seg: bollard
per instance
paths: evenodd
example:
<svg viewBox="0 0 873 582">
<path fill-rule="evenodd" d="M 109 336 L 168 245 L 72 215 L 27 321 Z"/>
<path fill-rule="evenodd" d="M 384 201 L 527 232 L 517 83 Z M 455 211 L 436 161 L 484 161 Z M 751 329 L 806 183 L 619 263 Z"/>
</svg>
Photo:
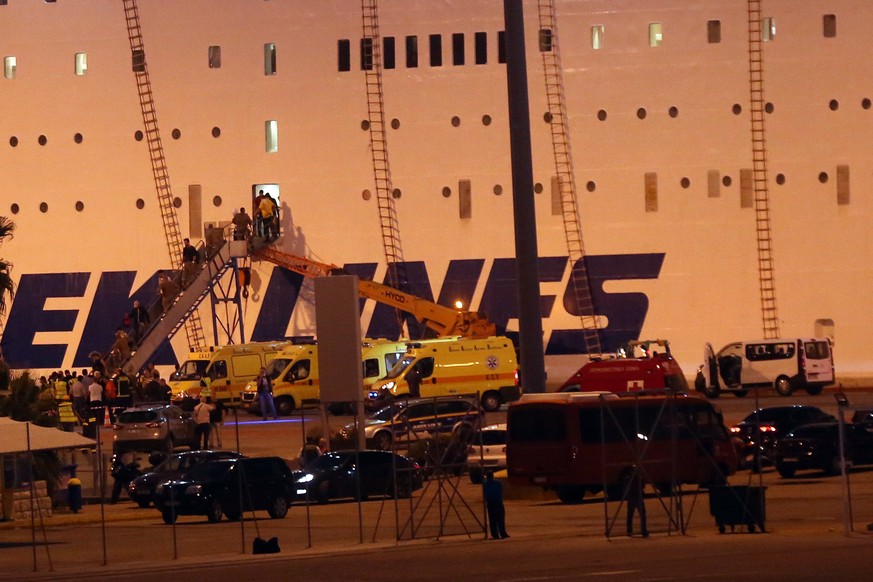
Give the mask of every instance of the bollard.
<svg viewBox="0 0 873 582">
<path fill-rule="evenodd" d="M 81 509 L 83 504 L 82 495 L 82 486 L 81 482 L 78 478 L 74 477 L 69 480 L 67 489 L 68 501 L 68 506 L 73 513 L 77 513 Z"/>
</svg>

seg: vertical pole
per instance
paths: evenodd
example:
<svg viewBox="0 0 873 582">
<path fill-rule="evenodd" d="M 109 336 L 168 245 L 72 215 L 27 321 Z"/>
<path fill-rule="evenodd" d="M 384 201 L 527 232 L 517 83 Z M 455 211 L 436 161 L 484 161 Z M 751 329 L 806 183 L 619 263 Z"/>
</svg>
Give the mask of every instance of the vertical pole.
<svg viewBox="0 0 873 582">
<path fill-rule="evenodd" d="M 525 48 L 523 6 L 522 0 L 504 0 L 508 101 L 510 135 L 518 296 L 519 303 L 520 361 L 521 385 L 526 392 L 545 392 L 545 375 L 538 267 L 538 255 L 534 198 L 529 106 Z"/>
<path fill-rule="evenodd" d="M 844 408 L 848 402 L 843 394 L 836 395 L 838 404 L 838 439 L 843 489 L 844 532 L 846 536 L 849 536 L 853 530 L 853 519 L 851 501 L 850 485 L 845 453 L 845 440 L 844 433 L 845 429 Z"/>
<path fill-rule="evenodd" d="M 35 505 L 35 495 L 34 472 L 33 470 L 34 464 L 33 452 L 31 448 L 30 433 L 30 422 L 26 422 L 26 435 L 29 465 L 30 473 L 29 478 L 30 488 L 29 486 L 30 496 L 31 524 L 33 571 L 38 571 L 37 560 L 36 540 L 34 511 Z"/>
<path fill-rule="evenodd" d="M 96 429 L 99 475 L 100 499 L 101 524 L 103 555 L 103 565 L 106 566 L 108 562 L 107 557 L 106 525 L 105 518 L 105 469 L 102 445 L 101 425 L 98 421 L 96 424 Z"/>
</svg>

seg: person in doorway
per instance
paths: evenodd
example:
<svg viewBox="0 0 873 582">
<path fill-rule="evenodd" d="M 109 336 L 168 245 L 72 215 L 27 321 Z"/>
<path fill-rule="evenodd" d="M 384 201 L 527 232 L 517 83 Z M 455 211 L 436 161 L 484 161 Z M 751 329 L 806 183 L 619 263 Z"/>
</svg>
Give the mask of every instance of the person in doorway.
<svg viewBox="0 0 873 582">
<path fill-rule="evenodd" d="M 493 539 L 502 539 L 510 537 L 506 532 L 505 521 L 505 509 L 503 501 L 503 488 L 502 483 L 494 478 L 494 471 L 487 471 L 485 480 L 483 484 L 483 495 L 486 505 L 487 512 L 491 535 Z"/>
<path fill-rule="evenodd" d="M 275 230 L 275 226 L 274 217 L 277 211 L 277 207 L 272 198 L 268 195 L 264 195 L 259 204 L 259 211 L 263 234 L 266 242 L 270 242 L 278 238 L 278 234 Z"/>
<path fill-rule="evenodd" d="M 267 420 L 267 412 L 269 411 L 274 420 L 278 418 L 273 397 L 273 387 L 272 380 L 267 373 L 266 368 L 262 367 L 257 378 L 257 391 L 261 409 L 263 420 Z"/>
<path fill-rule="evenodd" d="M 211 429 L 211 422 L 210 418 L 212 412 L 215 408 L 211 401 L 211 397 L 207 397 L 202 401 L 196 405 L 193 412 L 193 416 L 195 423 L 195 440 L 197 448 L 203 450 L 208 448 Z"/>
<path fill-rule="evenodd" d="M 182 252 L 183 263 L 182 266 L 182 289 L 186 288 L 193 282 L 197 275 L 198 266 L 200 257 L 196 248 L 191 244 L 189 239 L 187 238 L 183 239 L 184 244 Z"/>
<path fill-rule="evenodd" d="M 640 533 L 645 539 L 649 534 L 647 528 L 646 511 L 644 499 L 644 484 L 639 471 L 635 469 L 626 484 L 627 508 L 626 533 L 629 537 L 633 535 L 633 519 L 635 511 L 639 513 L 640 521 Z"/>
</svg>

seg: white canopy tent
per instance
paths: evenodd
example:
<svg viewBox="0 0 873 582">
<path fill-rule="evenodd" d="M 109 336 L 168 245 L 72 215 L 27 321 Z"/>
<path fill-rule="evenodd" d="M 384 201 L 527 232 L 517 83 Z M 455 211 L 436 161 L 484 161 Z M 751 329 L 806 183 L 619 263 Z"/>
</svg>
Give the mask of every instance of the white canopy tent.
<svg viewBox="0 0 873 582">
<path fill-rule="evenodd" d="M 38 451 L 77 448 L 90 448 L 96 446 L 96 441 L 71 432 L 66 432 L 53 428 L 42 427 L 31 423 L 17 421 L 4 417 L 0 417 L 0 455 L 23 453 L 30 451 Z M 28 424 L 30 435 L 28 444 Z"/>
</svg>

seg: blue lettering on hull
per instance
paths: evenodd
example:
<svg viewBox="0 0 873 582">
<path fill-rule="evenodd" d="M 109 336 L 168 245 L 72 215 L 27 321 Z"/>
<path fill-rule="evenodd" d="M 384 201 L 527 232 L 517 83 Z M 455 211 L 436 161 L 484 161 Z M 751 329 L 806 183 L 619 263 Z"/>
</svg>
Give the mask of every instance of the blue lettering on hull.
<svg viewBox="0 0 873 582">
<path fill-rule="evenodd" d="M 35 343 L 37 332 L 72 332 L 78 315 L 77 310 L 45 310 L 45 302 L 51 298 L 84 296 L 91 273 L 26 274 L 21 277 L 0 344 L 5 358 L 13 368 L 57 369 L 62 367 L 68 348 L 75 348 L 74 367 L 86 366 L 90 351 L 105 352 L 111 344 L 115 329 L 136 298 L 145 304 L 156 295 L 157 273 L 131 295 L 135 272 L 103 272 L 81 337 L 77 345 Z M 598 332 L 603 352 L 615 351 L 621 343 L 639 338 L 650 304 L 645 293 L 606 293 L 603 284 L 611 280 L 658 279 L 664 260 L 664 253 L 636 254 L 591 256 L 584 259 L 590 283 L 595 314 L 608 318 L 609 325 Z M 276 267 L 269 284 L 251 336 L 251 341 L 264 341 L 284 337 L 300 293 L 303 277 Z M 494 259 L 484 287 L 478 310 L 486 313 L 500 333 L 505 333 L 509 321 L 518 317 L 515 258 Z M 463 259 L 450 262 L 437 302 L 452 306 L 457 299 L 469 306 L 484 271 L 485 259 Z M 586 349 L 580 329 L 553 329 L 548 336 L 546 355 L 583 354 Z M 401 328 L 395 309 L 377 303 L 365 334 L 370 337 L 399 337 Z M 422 298 L 433 300 L 432 285 L 424 262 L 404 263 L 399 273 L 407 282 L 406 290 Z M 561 282 L 567 266 L 567 257 L 540 257 L 539 276 L 542 282 Z M 560 299 L 560 304 L 569 315 L 580 316 L 581 312 L 572 289 L 568 287 Z M 372 278 L 378 269 L 378 263 L 346 264 L 346 270 L 363 278 Z M 169 343 L 165 341 L 153 359 L 158 365 L 173 365 L 178 362 Z M 547 320 L 552 316 L 558 297 L 544 294 L 541 299 L 542 316 Z M 405 314 L 406 322 L 413 337 L 421 337 L 425 330 L 411 315 Z"/>
</svg>

